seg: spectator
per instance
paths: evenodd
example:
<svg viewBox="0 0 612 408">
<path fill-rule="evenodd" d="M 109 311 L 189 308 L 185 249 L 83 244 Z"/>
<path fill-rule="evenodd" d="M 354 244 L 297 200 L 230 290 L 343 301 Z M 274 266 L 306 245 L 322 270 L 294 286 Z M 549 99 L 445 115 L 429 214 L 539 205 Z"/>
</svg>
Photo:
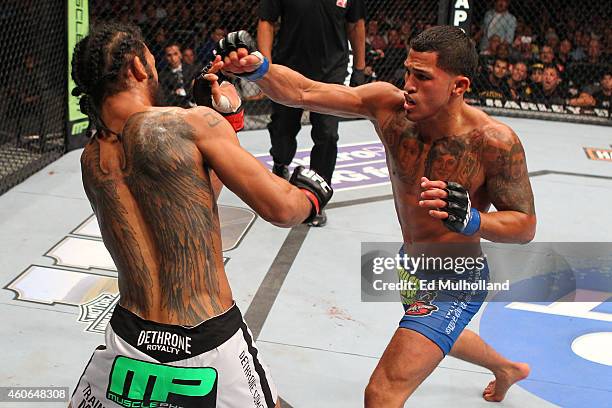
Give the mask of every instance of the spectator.
<svg viewBox="0 0 612 408">
<path fill-rule="evenodd" d="M 553 64 L 555 57 L 554 52 L 552 47 L 547 45 L 544 45 L 540 50 L 539 57 L 540 61 L 545 65 L 548 65 Z"/>
<path fill-rule="evenodd" d="M 507 80 L 508 86 L 509 87 L 512 99 L 516 101 L 527 100 L 531 96 L 532 90 L 527 80 L 528 74 L 528 69 L 527 64 L 523 61 L 519 61 L 514 63 L 511 70 L 511 74 Z"/>
<path fill-rule="evenodd" d="M 401 24 L 399 32 L 401 40 L 404 44 L 408 44 L 410 40 L 413 35 L 412 25 L 407 21 L 405 21 Z"/>
<path fill-rule="evenodd" d="M 386 81 L 394 84 L 399 87 L 401 87 L 405 70 L 402 66 L 407 57 L 407 50 L 406 46 L 402 41 L 398 31 L 394 29 L 389 30 L 387 35 L 388 43 L 384 53 L 384 57 L 375 69 L 379 80 Z"/>
<path fill-rule="evenodd" d="M 495 0 L 494 9 L 486 12 L 482 26 L 483 33 L 480 45 L 480 49 L 483 50 L 487 49 L 489 40 L 493 35 L 498 35 L 501 41 L 509 44 L 513 43 L 517 22 L 516 17 L 508 11 L 510 0 Z"/>
<path fill-rule="evenodd" d="M 510 45 L 506 43 L 502 43 L 498 45 L 495 56 L 500 59 L 509 60 L 510 56 Z"/>
<path fill-rule="evenodd" d="M 167 66 L 159 72 L 159 82 L 162 95 L 162 105 L 169 106 L 177 106 L 185 108 L 193 107 L 193 104 L 190 99 L 192 81 L 197 73 L 192 65 L 183 63 L 180 47 L 177 43 L 170 43 L 165 48 Z"/>
<path fill-rule="evenodd" d="M 601 64 L 605 63 L 602 57 L 602 49 L 600 40 L 597 38 L 591 38 L 588 44 L 587 55 L 587 62 L 590 64 Z"/>
<path fill-rule="evenodd" d="M 489 40 L 487 48 L 480 53 L 480 57 L 481 65 L 486 68 L 487 71 L 491 72 L 496 56 L 498 47 L 501 42 L 499 35 L 493 35 Z"/>
<path fill-rule="evenodd" d="M 571 52 L 571 56 L 573 61 L 581 61 L 586 58 L 585 43 L 588 45 L 588 35 L 584 34 L 582 30 L 576 30 L 574 33 L 574 43 L 575 47 L 573 51 Z"/>
<path fill-rule="evenodd" d="M 545 36 L 545 45 L 549 46 L 552 50 L 556 49 L 559 43 L 559 37 L 556 32 L 554 28 L 549 28 Z"/>
<path fill-rule="evenodd" d="M 196 27 L 191 5 L 181 4 L 177 11 L 178 17 L 172 23 L 175 30 L 189 31 L 193 31 Z"/>
<path fill-rule="evenodd" d="M 281 23 L 277 46 L 274 53 L 274 62 L 285 65 L 316 81 L 339 84 L 343 84 L 347 75 L 347 67 L 349 59 L 348 44 L 350 40 L 354 61 L 351 84 L 359 85 L 364 82 L 365 56 L 365 6 L 363 0 L 316 1 L 306 0 L 263 0 L 260 4 L 260 18 L 258 30 L 258 41 L 259 49 L 268 59 L 272 60 L 272 48 L 274 36 L 274 24 L 280 17 Z M 288 168 L 294 157 L 297 146 L 296 138 L 301 126 L 302 109 L 293 108 L 274 103 L 271 121 L 268 125 L 271 141 L 271 153 L 274 162 L 273 173 L 286 178 L 290 177 Z M 331 185 L 337 154 L 338 129 L 339 119 L 334 116 L 311 112 L 310 117 L 312 128 L 311 134 L 314 144 L 311 153 L 310 167 L 319 174 Z M 327 221 L 327 215 L 323 212 L 311 222 L 311 226 L 324 226 Z"/>
<path fill-rule="evenodd" d="M 606 56 L 608 60 L 612 59 L 612 27 L 608 26 L 605 30 L 604 39 L 605 48 L 604 49 L 604 53 Z"/>
<path fill-rule="evenodd" d="M 560 74 L 563 75 L 565 71 L 565 67 L 555 56 L 554 50 L 552 46 L 548 45 L 544 45 L 540 50 L 539 58 L 541 62 L 545 65 L 551 65 L 551 64 L 556 66 Z"/>
<path fill-rule="evenodd" d="M 587 57 L 584 61 L 572 64 L 569 71 L 569 77 L 572 78 L 578 88 L 585 90 L 591 94 L 593 90 L 590 86 L 595 78 L 601 78 L 603 74 L 609 67 L 609 62 L 605 61 L 602 55 L 601 44 L 599 40 L 593 37 L 588 43 Z"/>
<path fill-rule="evenodd" d="M 533 49 L 532 40 L 532 36 L 517 36 L 510 51 L 510 61 L 523 61 L 529 63 L 533 60 L 533 56 L 532 47 Z"/>
<path fill-rule="evenodd" d="M 475 86 L 477 92 L 480 98 L 505 99 L 512 99 L 512 94 L 506 79 L 508 72 L 508 68 L 509 64 L 507 60 L 497 58 L 494 63 L 493 69 L 485 79 Z"/>
<path fill-rule="evenodd" d="M 179 7 L 176 0 L 166 0 L 164 3 L 164 7 L 165 15 L 163 21 L 167 28 L 175 22 L 179 22 Z"/>
<path fill-rule="evenodd" d="M 204 3 L 200 1 L 196 1 L 192 3 L 189 3 L 193 6 L 191 11 L 192 11 L 194 23 L 193 29 L 198 33 L 202 32 L 206 26 L 206 9 Z"/>
<path fill-rule="evenodd" d="M 559 45 L 558 54 L 557 58 L 560 63 L 567 67 L 570 62 L 572 62 L 572 58 L 571 53 L 572 53 L 573 45 L 571 41 L 567 38 L 566 38 L 561 41 Z"/>
<path fill-rule="evenodd" d="M 501 39 L 499 35 L 495 34 L 489 38 L 489 40 L 487 46 L 487 48 L 480 52 L 480 55 L 489 56 L 494 56 L 496 55 L 498 46 L 501 44 Z"/>
<path fill-rule="evenodd" d="M 535 87 L 532 96 L 532 101 L 545 104 L 566 105 L 569 98 L 567 91 L 561 86 L 561 77 L 556 65 L 546 65 L 543 72 L 543 75 L 541 84 Z"/>
<path fill-rule="evenodd" d="M 182 61 L 187 64 L 193 66 L 195 71 L 198 72 L 202 71 L 203 66 L 196 60 L 196 56 L 194 51 L 192 47 L 187 47 L 183 49 L 182 54 Z"/>
<path fill-rule="evenodd" d="M 160 16 L 157 9 L 153 3 L 147 3 L 145 7 L 144 13 L 137 18 L 142 32 L 143 36 L 147 42 L 151 42 L 156 34 L 160 26 L 161 17 Z"/>
<path fill-rule="evenodd" d="M 198 60 L 205 64 L 210 61 L 214 59 L 213 51 L 218 43 L 225 35 L 225 30 L 220 26 L 216 26 L 211 32 L 207 40 L 200 46 L 196 48 L 196 51 Z"/>
<path fill-rule="evenodd" d="M 149 42 L 150 50 L 154 56 L 157 64 L 158 69 L 163 69 L 167 64 L 165 56 L 165 47 L 168 41 L 166 34 L 166 29 L 160 25 L 154 35 L 153 41 Z"/>
<path fill-rule="evenodd" d="M 534 89 L 542 84 L 544 69 L 544 65 L 539 60 L 531 64 L 530 71 L 530 80 L 529 78 L 530 88 Z"/>
<path fill-rule="evenodd" d="M 375 67 L 378 67 L 385 55 L 384 51 L 381 49 L 373 49 L 370 44 L 366 43 L 366 67 L 364 70 L 364 74 L 366 78 L 366 83 L 372 82 L 377 80 L 377 75 L 375 71 Z"/>
<path fill-rule="evenodd" d="M 599 108 L 611 110 L 612 108 L 612 71 L 609 67 L 601 77 L 600 84 L 600 89 L 593 94 L 594 101 L 595 106 Z"/>
<path fill-rule="evenodd" d="M 379 50 L 383 50 L 386 48 L 387 44 L 383 36 L 380 35 L 378 31 L 378 24 L 377 20 L 372 20 L 368 22 L 368 26 L 366 38 L 366 43 L 370 45 L 372 49 Z"/>
</svg>

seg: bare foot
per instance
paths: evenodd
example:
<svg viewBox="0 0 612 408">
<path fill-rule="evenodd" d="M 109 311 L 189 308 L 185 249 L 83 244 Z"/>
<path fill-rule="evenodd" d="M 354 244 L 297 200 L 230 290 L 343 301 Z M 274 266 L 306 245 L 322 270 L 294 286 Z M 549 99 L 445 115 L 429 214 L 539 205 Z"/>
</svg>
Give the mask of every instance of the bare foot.
<svg viewBox="0 0 612 408">
<path fill-rule="evenodd" d="M 515 383 L 526 378 L 530 372 L 530 368 L 528 364 L 524 363 L 514 363 L 511 367 L 495 374 L 496 379 L 490 382 L 483 392 L 483 397 L 486 401 L 495 402 L 499 402 L 503 400 L 509 388 Z"/>
</svg>

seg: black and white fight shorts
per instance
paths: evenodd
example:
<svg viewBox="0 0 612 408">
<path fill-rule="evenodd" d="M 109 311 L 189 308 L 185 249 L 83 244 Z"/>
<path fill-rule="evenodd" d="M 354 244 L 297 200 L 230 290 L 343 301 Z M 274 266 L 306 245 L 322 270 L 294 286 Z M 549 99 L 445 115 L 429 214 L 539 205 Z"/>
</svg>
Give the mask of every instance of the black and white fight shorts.
<svg viewBox="0 0 612 408">
<path fill-rule="evenodd" d="M 94 352 L 81 377 L 73 394 L 71 408 L 99 407 L 178 408 L 212 407 L 223 408 L 273 408 L 278 397 L 268 369 L 261 359 L 251 334 L 236 304 L 222 314 L 209 319 L 194 327 L 190 327 L 162 324 L 142 319 L 119 305 L 115 309 L 105 334 L 106 346 L 99 346 Z"/>
</svg>

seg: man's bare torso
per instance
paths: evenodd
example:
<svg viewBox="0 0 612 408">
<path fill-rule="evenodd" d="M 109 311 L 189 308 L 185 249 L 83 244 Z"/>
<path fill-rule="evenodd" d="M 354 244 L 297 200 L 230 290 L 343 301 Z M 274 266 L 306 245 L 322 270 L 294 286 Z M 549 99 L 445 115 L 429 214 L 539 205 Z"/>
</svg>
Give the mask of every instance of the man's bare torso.
<svg viewBox="0 0 612 408">
<path fill-rule="evenodd" d="M 502 190 L 506 184 L 496 179 L 496 174 L 502 174 L 504 166 L 512 166 L 512 151 L 520 148 L 522 160 L 520 164 L 524 165 L 524 153 L 521 146 L 507 139 L 497 130 L 502 125 L 480 112 L 474 112 L 473 124 L 459 134 L 443 135 L 428 140 L 417 133 L 415 124 L 407 119 L 404 109 L 400 109 L 388 116 L 375 127 L 386 148 L 387 161 L 394 194 L 395 204 L 405 243 L 410 244 L 418 242 L 472 242 L 477 243 L 480 239 L 478 235 L 468 237 L 456 234 L 447 229 L 440 220 L 431 217 L 426 209 L 420 207 L 421 177 L 426 177 L 431 180 L 454 181 L 464 186 L 469 192 L 472 206 L 482 212 L 486 212 L 494 198 L 488 189 L 495 186 Z M 520 194 L 511 195 L 502 193 L 507 200 L 521 199 Z M 522 167 L 521 174 L 516 174 L 517 179 L 524 176 Z"/>
<path fill-rule="evenodd" d="M 195 325 L 210 317 L 221 313 L 231 306 L 232 296 L 223 267 L 219 219 L 209 174 L 202 157 L 193 141 L 193 129 L 184 119 L 178 110 L 152 110 L 130 116 L 124 128 L 121 141 L 113 136 L 92 140 L 86 147 L 81 158 L 83 181 L 86 193 L 97 216 L 104 242 L 118 269 L 121 304 L 141 317 L 163 323 L 187 325 Z"/>
</svg>

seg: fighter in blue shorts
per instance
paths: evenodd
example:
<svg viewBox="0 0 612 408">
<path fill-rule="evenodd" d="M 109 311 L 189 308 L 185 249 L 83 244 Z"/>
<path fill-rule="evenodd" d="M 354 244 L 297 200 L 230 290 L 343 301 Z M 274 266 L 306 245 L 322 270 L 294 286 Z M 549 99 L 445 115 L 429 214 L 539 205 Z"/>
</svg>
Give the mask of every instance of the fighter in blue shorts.
<svg viewBox="0 0 612 408">
<path fill-rule="evenodd" d="M 459 284 L 459 288 L 445 287 L 431 290 L 423 289 L 405 289 L 401 291 L 401 298 L 405 313 L 399 323 L 399 327 L 415 331 L 421 334 L 436 344 L 445 356 L 449 353 L 458 337 L 481 307 L 487 295 L 487 289 L 462 288 Z M 462 268 L 460 273 L 444 271 L 419 269 L 414 271 L 407 265 L 400 265 L 398 269 L 398 276 L 400 281 L 411 282 L 416 286 L 422 283 L 435 282 L 439 287 L 441 283 L 456 284 L 463 282 L 471 284 L 485 283 L 489 281 L 489 269 L 485 256 L 479 256 L 481 264 L 468 269 Z M 403 246 L 399 253 L 401 260 L 406 255 Z M 438 256 L 430 259 L 439 259 Z"/>
<path fill-rule="evenodd" d="M 231 33 L 219 43 L 217 54 L 223 61 L 223 70 L 255 82 L 264 93 L 277 103 L 327 114 L 370 119 L 385 148 L 397 215 L 401 225 L 405 251 L 409 254 L 420 254 L 417 246 L 427 243 L 457 243 L 465 245 L 470 256 L 480 255 L 480 238 L 495 242 L 526 243 L 533 239 L 536 226 L 535 207 L 523 148 L 518 137 L 511 128 L 465 102 L 464 97 L 478 68 L 478 54 L 470 37 L 458 27 L 438 26 L 427 29 L 411 40 L 407 59 L 404 63 L 405 83 L 403 90 L 382 81 L 353 88 L 313 81 L 283 66 L 272 64 L 258 52 L 252 39 L 245 31 Z M 408 304 L 405 315 L 379 362 L 365 391 L 365 407 L 402 407 L 405 401 L 448 354 L 490 369 L 496 378 L 484 389 L 483 396 L 487 401 L 501 401 L 512 384 L 526 377 L 530 372 L 527 364 L 510 361 L 497 353 L 475 333 L 464 328 L 483 300 L 484 292 L 471 299 L 443 301 L 449 293 L 437 291 L 434 298 L 417 299 Z M 492 204 L 497 211 L 489 211 Z"/>
</svg>

